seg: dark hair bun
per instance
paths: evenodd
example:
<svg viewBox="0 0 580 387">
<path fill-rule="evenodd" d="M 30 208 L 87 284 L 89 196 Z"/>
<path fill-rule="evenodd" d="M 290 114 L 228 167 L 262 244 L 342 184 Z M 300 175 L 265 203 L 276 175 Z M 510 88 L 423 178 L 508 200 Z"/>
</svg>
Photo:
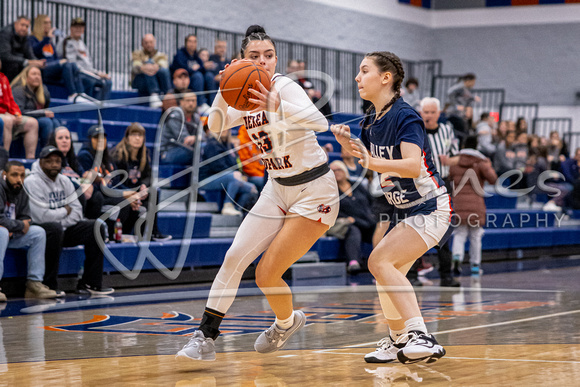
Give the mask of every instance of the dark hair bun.
<svg viewBox="0 0 580 387">
<path fill-rule="evenodd" d="M 246 31 L 245 37 L 246 35 L 246 37 L 254 33 L 266 33 L 264 28 L 262 26 L 258 25 L 251 25 Z"/>
</svg>

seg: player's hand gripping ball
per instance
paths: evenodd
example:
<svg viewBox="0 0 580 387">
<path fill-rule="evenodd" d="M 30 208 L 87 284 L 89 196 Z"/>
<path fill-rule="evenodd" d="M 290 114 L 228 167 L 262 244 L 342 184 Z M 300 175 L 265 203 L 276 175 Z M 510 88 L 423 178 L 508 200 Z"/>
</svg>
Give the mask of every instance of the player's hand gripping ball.
<svg viewBox="0 0 580 387">
<path fill-rule="evenodd" d="M 268 90 L 270 90 L 270 76 L 264 67 L 249 61 L 242 60 L 234 62 L 223 71 L 220 86 L 221 95 L 229 106 L 241 111 L 251 111 L 259 106 L 248 100 L 255 97 L 248 91 L 252 89 L 260 90 L 256 82 L 257 80 Z"/>
</svg>

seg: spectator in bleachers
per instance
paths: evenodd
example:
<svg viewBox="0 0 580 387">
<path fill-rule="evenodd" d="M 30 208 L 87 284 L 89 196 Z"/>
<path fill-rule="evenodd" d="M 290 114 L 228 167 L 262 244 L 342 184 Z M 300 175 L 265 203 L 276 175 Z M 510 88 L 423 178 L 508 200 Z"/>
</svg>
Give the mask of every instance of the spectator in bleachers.
<svg viewBox="0 0 580 387">
<path fill-rule="evenodd" d="M 300 67 L 297 60 L 293 59 L 291 59 L 287 62 L 286 75 L 299 71 Z"/>
<path fill-rule="evenodd" d="M 564 176 L 567 182 L 573 183 L 580 178 L 580 148 L 577 148 L 575 153 L 574 158 L 570 158 L 562 162 L 561 168 L 561 172 Z"/>
<path fill-rule="evenodd" d="M 34 159 L 38 137 L 38 123 L 36 119 L 27 116 L 23 116 L 18 106 L 13 97 L 11 88 L 7 77 L 1 71 L 0 73 L 0 118 L 3 122 L 3 133 L 4 149 L 9 153 L 12 140 L 16 137 L 23 135 L 26 158 L 30 159 Z M 0 71 L 2 70 L 2 61 L 0 61 Z"/>
<path fill-rule="evenodd" d="M 516 132 L 518 135 L 523 132 L 528 132 L 528 124 L 525 118 L 526 117 L 521 116 L 519 117 L 518 117 L 516 122 L 515 124 L 515 128 Z"/>
<path fill-rule="evenodd" d="M 257 199 L 258 195 L 258 191 L 254 185 L 244 180 L 242 173 L 236 169 L 225 171 L 237 166 L 237 155 L 230 137 L 232 131 L 228 130 L 223 130 L 219 135 L 212 132 L 208 135 L 206 143 L 202 150 L 202 154 L 201 161 L 206 160 L 218 155 L 223 156 L 200 168 L 199 177 L 200 181 L 219 174 L 221 176 L 211 181 L 203 186 L 203 190 L 220 190 L 225 187 L 226 193 L 221 213 L 223 215 L 242 216 L 241 210 L 248 212 Z"/>
<path fill-rule="evenodd" d="M 218 67 L 217 63 L 213 62 L 210 58 L 209 50 L 205 48 L 200 49 L 198 54 L 203 63 L 206 70 L 205 83 L 205 89 L 209 92 L 207 95 L 208 102 L 211 106 L 219 88 L 219 82 L 215 82 L 215 72 Z"/>
<path fill-rule="evenodd" d="M 468 73 L 459 79 L 457 83 L 450 87 L 447 91 L 447 104 L 446 115 L 454 128 L 456 136 L 460 139 L 466 137 L 469 133 L 468 117 L 466 115 L 466 111 L 468 107 L 473 107 L 474 102 L 479 102 L 479 97 L 473 95 L 471 91 L 475 85 L 476 81 L 476 76 L 472 73 Z"/>
<path fill-rule="evenodd" d="M 46 63 L 46 59 L 37 59 L 34 55 L 32 48 L 28 41 L 28 36 L 30 24 L 30 19 L 26 16 L 18 16 L 16 21 L 0 30 L 0 59 L 4 64 L 4 73 L 10 81 L 20 73 L 26 66 L 30 65 L 42 68 Z"/>
<path fill-rule="evenodd" d="M 306 92 L 309 97 L 316 105 L 319 110 L 327 119 L 332 120 L 332 110 L 330 105 L 330 101 L 320 107 L 318 102 L 322 96 L 322 92 L 320 90 L 316 89 L 312 81 L 307 77 L 306 66 L 306 62 L 303 60 L 296 60 L 294 65 L 293 61 L 289 61 L 289 65 L 287 69 L 288 75 L 291 72 L 298 71 L 298 76 L 291 76 L 290 78 L 298 82 L 300 85 Z"/>
<path fill-rule="evenodd" d="M 242 125 L 238 130 L 238 139 L 240 144 L 240 148 L 238 151 L 238 155 L 242 166 L 242 170 L 245 176 L 247 176 L 248 181 L 256 186 L 257 189 L 260 193 L 266 182 L 265 167 L 261 159 L 262 153 L 256 144 L 251 140 L 245 125 Z M 247 161 L 251 159 L 255 161 Z"/>
<path fill-rule="evenodd" d="M 580 148 L 577 148 L 575 154 L 574 158 L 571 158 L 562 163 L 562 172 L 566 179 L 566 181 L 572 183 L 572 190 L 569 195 L 568 200 L 570 207 L 575 210 L 580 210 Z"/>
<path fill-rule="evenodd" d="M 19 107 L 21 112 L 30 117 L 35 118 L 38 122 L 38 144 L 39 150 L 46 145 L 50 134 L 60 125 L 59 121 L 54 117 L 54 113 L 48 109 L 50 105 L 50 94 L 48 89 L 42 82 L 42 76 L 39 68 L 32 66 L 28 66 L 13 80 L 11 85 L 14 99 Z M 44 110 L 41 112 L 34 112 L 39 110 Z"/>
<path fill-rule="evenodd" d="M 130 204 L 120 209 L 118 216 L 114 217 L 107 222 L 109 229 L 109 235 L 114 235 L 114 220 L 118 218 L 121 220 L 124 234 L 130 234 L 139 216 L 142 205 L 142 201 L 147 197 L 147 190 L 141 189 L 136 192 L 129 189 L 121 183 L 119 176 L 111 177 L 116 168 L 112 157 L 107 146 L 107 136 L 103 127 L 95 125 L 90 128 L 87 134 L 88 140 L 83 146 L 77 155 L 78 161 L 83 170 L 88 171 L 97 175 L 93 182 L 94 190 L 93 195 L 101 193 L 104 199 L 103 205 L 117 206 L 125 200 L 129 200 Z M 95 160 L 98 151 L 102 156 L 100 165 L 95 165 Z"/>
<path fill-rule="evenodd" d="M 126 171 L 128 175 L 123 184 L 126 188 L 133 189 L 137 188 L 141 191 L 146 191 L 151 184 L 151 170 L 149 150 L 145 147 L 146 133 L 144 127 L 140 124 L 135 122 L 128 126 L 125 132 L 123 139 L 116 146 L 113 153 L 113 158 L 117 170 Z M 151 238 L 156 241 L 165 241 L 173 238 L 169 235 L 163 235 L 158 228 L 157 214 L 156 212 L 152 228 Z M 142 204 L 145 209 L 149 208 L 148 196 L 142 200 Z M 144 229 L 145 223 L 142 224 Z"/>
<path fill-rule="evenodd" d="M 561 212 L 561 211 L 575 208 L 575 202 L 578 198 L 578 187 L 580 156 L 580 150 L 577 149 L 574 158 L 567 159 L 562 162 L 560 166 L 560 169 L 564 178 L 563 180 L 560 175 L 555 172 L 553 178 L 544 182 L 548 186 L 554 188 L 560 191 L 558 195 L 552 196 L 548 202 L 544 205 L 543 210 L 548 211 Z"/>
<path fill-rule="evenodd" d="M 170 108 L 170 107 L 179 106 L 179 101 L 181 97 L 176 95 L 182 94 L 189 90 L 190 79 L 188 73 L 186 69 L 177 69 L 173 74 L 173 82 L 174 88 L 168 91 L 163 98 L 162 107 L 163 112 Z"/>
<path fill-rule="evenodd" d="M 489 114 L 489 112 L 483 112 L 480 117 L 480 121 L 476 127 L 476 131 L 478 139 L 478 150 L 488 157 L 493 158 L 496 148 L 493 139 L 495 132 L 495 121 L 494 117 Z"/>
<path fill-rule="evenodd" d="M 484 232 L 484 228 L 486 221 L 486 207 L 483 195 L 483 186 L 486 181 L 491 184 L 495 184 L 497 177 L 490 160 L 477 150 L 477 136 L 468 136 L 465 141 L 463 149 L 459 153 L 459 159 L 457 164 L 450 167 L 449 176 L 457 190 L 454 195 L 453 200 L 455 229 L 452 250 L 454 263 L 458 267 L 463 261 L 466 240 L 469 236 L 470 246 L 469 250 L 472 276 L 476 277 L 480 276 L 481 254 L 481 242 Z M 478 179 L 465 179 L 467 174 L 474 174 Z"/>
<path fill-rule="evenodd" d="M 61 174 L 69 178 L 77 191 L 79 187 L 82 187 L 82 194 L 77 196 L 83 208 L 83 214 L 90 219 L 96 219 L 102 214 L 101 210 L 104 200 L 103 195 L 99 192 L 94 195 L 94 188 L 92 184 L 87 181 L 90 179 L 90 171 L 84 171 L 78 162 L 72 143 L 70 131 L 65 126 L 59 126 L 49 135 L 48 145 L 57 147 L 63 154 Z"/>
<path fill-rule="evenodd" d="M 60 84 L 63 82 L 67 90 L 69 102 L 89 102 L 86 98 L 80 94 L 84 92 L 83 84 L 80 76 L 79 69 L 76 63 L 71 63 L 64 59 L 59 59 L 54 40 L 55 36 L 55 30 L 48 15 L 38 15 L 34 21 L 33 32 L 28 38 L 29 42 L 36 57 L 46 60 L 46 64 L 42 71 L 42 75 L 43 81 L 47 84 Z"/>
<path fill-rule="evenodd" d="M 346 256 L 346 261 L 348 265 L 348 272 L 355 273 L 361 269 L 362 259 L 363 259 L 361 246 L 362 242 L 371 243 L 375 229 L 375 221 L 374 216 L 371 210 L 372 197 L 366 188 L 359 184 L 352 185 L 349 179 L 350 175 L 345 163 L 339 160 L 336 160 L 329 164 L 332 171 L 333 171 L 338 185 L 340 200 L 339 213 L 337 221 L 337 227 L 347 227 L 347 231 L 343 235 L 341 239 L 341 244 Z M 332 227 L 329 231 L 329 235 L 332 235 Z"/>
<path fill-rule="evenodd" d="M 76 64 L 80 70 L 80 75 L 84 88 L 85 93 L 94 98 L 102 100 L 108 100 L 112 86 L 111 76 L 104 72 L 98 70 L 94 67 L 93 62 L 87 47 L 82 39 L 85 31 L 86 23 L 82 18 L 78 17 L 71 20 L 70 32 L 70 36 L 64 39 L 62 48 L 63 56 L 68 62 Z"/>
<path fill-rule="evenodd" d="M 539 145 L 539 141 L 537 136 L 529 136 L 528 143 L 528 157 L 526 167 L 524 171 L 524 176 L 526 180 L 526 187 L 533 187 L 533 189 L 528 195 L 531 202 L 535 201 L 538 194 L 544 193 L 538 183 L 539 176 L 548 169 L 547 154 L 547 147 L 545 146 Z"/>
<path fill-rule="evenodd" d="M 2 147 L 0 147 L 0 170 L 4 168 L 5 165 L 8 160 L 9 156 L 7 151 Z M 3 121 L 0 116 L 0 130 L 3 134 L 4 126 L 4 121 Z"/>
<path fill-rule="evenodd" d="M 95 227 L 100 233 L 101 242 L 105 240 L 105 231 L 103 226 L 95 226 L 100 221 L 83 219 L 82 207 L 77 198 L 72 182 L 61 174 L 63 154 L 56 147 L 48 146 L 41 150 L 39 162 L 33 166 L 33 173 L 25 180 L 24 185 L 27 191 L 31 195 L 30 208 L 33 221 L 38 224 L 57 222 L 61 225 L 60 232 L 47 241 L 47 248 L 45 283 L 53 289 L 57 289 L 57 279 L 61 252 L 63 247 L 68 247 L 84 245 L 85 256 L 83 273 L 77 285 L 77 292 L 86 295 L 104 295 L 113 293 L 115 289 L 103 287 L 102 283 L 103 265 L 103 251 L 95 235 Z"/>
<path fill-rule="evenodd" d="M 156 40 L 153 34 L 145 34 L 141 40 L 142 49 L 133 51 L 132 56 L 132 77 L 131 85 L 136 88 L 141 96 L 150 96 L 150 107 L 158 108 L 162 106 L 160 95 L 166 93 L 171 86 L 168 58 L 166 54 L 158 51 L 156 48 Z"/>
<path fill-rule="evenodd" d="M 363 167 L 354 156 L 351 155 L 348 151 L 341 147 L 341 157 L 342 161 L 345 165 L 349 173 L 349 177 L 351 181 L 359 178 L 363 173 L 364 168 Z M 368 187 L 368 182 L 367 185 Z"/>
<path fill-rule="evenodd" d="M 418 90 L 419 84 L 416 78 L 411 77 L 406 81 L 405 86 L 402 90 L 401 95 L 407 103 L 415 109 L 418 110 L 420 109 L 421 98 L 420 94 Z"/>
<path fill-rule="evenodd" d="M 185 46 L 179 49 L 175 55 L 171 67 L 171 71 L 174 72 L 178 69 L 186 69 L 190 77 L 190 88 L 197 93 L 199 107 L 204 110 L 209 108 L 208 99 L 204 91 L 207 90 L 206 83 L 213 83 L 213 73 L 207 73 L 203 62 L 199 56 L 197 50 L 197 37 L 191 33 L 185 39 Z"/>
<path fill-rule="evenodd" d="M 506 172 L 516 169 L 523 171 L 527 162 L 527 144 L 525 145 L 516 143 L 516 132 L 511 130 L 507 132 L 505 140 L 498 145 L 494 158 L 493 165 L 498 175 L 502 175 Z"/>
<path fill-rule="evenodd" d="M 230 61 L 226 58 L 227 48 L 227 42 L 224 40 L 219 40 L 219 39 L 215 41 L 214 50 L 214 54 L 210 55 L 209 60 L 216 64 L 215 68 L 211 71 L 214 76 L 214 80 L 218 86 L 221 80 L 221 76 L 220 71 L 224 70 L 226 65 Z"/>
<path fill-rule="evenodd" d="M 493 141 L 497 148 L 498 145 L 503 141 L 504 141 L 506 136 L 509 129 L 509 125 L 510 121 L 506 120 L 501 120 L 503 121 L 500 121 L 494 135 L 493 136 Z"/>
<path fill-rule="evenodd" d="M 45 260 L 46 234 L 42 227 L 31 225 L 32 220 L 30 215 L 29 200 L 27 193 L 22 189 L 25 176 L 25 167 L 19 161 L 9 161 L 2 172 L 3 178 L 0 182 L 0 280 L 3 276 L 4 260 L 7 249 L 27 249 L 27 277 L 25 298 L 57 298 L 57 293 L 42 283 L 45 272 Z M 6 296 L 0 292 L 0 302 L 6 301 Z"/>
<path fill-rule="evenodd" d="M 548 150 L 548 161 L 550 164 L 550 169 L 558 171 L 560 169 L 561 163 L 565 161 L 568 157 L 569 152 L 567 145 L 560 136 L 557 131 L 550 132 Z"/>
<path fill-rule="evenodd" d="M 197 134 L 201 127 L 201 123 L 200 116 L 197 112 L 197 98 L 196 94 L 188 90 L 179 102 L 179 108 L 171 112 L 166 120 L 160 144 L 162 152 L 160 161 L 164 164 L 191 165 L 193 158 L 193 147 L 195 143 Z"/>
</svg>

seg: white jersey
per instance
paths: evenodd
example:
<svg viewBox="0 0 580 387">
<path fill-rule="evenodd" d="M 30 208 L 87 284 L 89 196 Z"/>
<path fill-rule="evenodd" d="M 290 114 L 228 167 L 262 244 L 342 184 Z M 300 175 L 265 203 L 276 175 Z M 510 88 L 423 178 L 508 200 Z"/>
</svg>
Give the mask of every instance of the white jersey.
<svg viewBox="0 0 580 387">
<path fill-rule="evenodd" d="M 227 129 L 244 124 L 250 137 L 263 153 L 262 160 L 271 177 L 276 178 L 282 178 L 294 176 L 326 163 L 328 159 L 326 154 L 317 141 L 314 131 L 327 131 L 328 123 L 326 119 L 313 104 L 303 89 L 295 81 L 276 73 L 272 79 L 273 86 L 280 96 L 281 103 L 277 113 L 262 111 L 254 114 L 229 107 L 218 91 L 212 107 L 227 112 L 226 121 L 223 128 Z M 210 114 L 209 126 L 214 132 L 219 132 L 219 118 L 217 114 Z"/>
</svg>

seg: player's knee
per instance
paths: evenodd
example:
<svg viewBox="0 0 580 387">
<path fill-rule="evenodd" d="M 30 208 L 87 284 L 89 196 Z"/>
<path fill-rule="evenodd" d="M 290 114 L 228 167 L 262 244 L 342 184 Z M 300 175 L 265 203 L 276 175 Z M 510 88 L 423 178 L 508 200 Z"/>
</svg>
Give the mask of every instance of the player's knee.
<svg viewBox="0 0 580 387">
<path fill-rule="evenodd" d="M 381 272 L 388 271 L 389 268 L 394 268 L 393 264 L 389 261 L 386 257 L 371 253 L 368 260 L 368 267 L 370 272 L 375 278 L 380 275 Z"/>
<path fill-rule="evenodd" d="M 260 288 L 262 289 L 270 287 L 272 284 L 272 276 L 270 270 L 264 265 L 260 263 L 256 268 L 255 275 L 256 281 L 256 285 Z"/>
<path fill-rule="evenodd" d="M 376 278 L 379 273 L 380 268 L 379 261 L 378 259 L 371 254 L 371 256 L 369 256 L 368 263 L 368 268 L 370 273 Z"/>
</svg>

